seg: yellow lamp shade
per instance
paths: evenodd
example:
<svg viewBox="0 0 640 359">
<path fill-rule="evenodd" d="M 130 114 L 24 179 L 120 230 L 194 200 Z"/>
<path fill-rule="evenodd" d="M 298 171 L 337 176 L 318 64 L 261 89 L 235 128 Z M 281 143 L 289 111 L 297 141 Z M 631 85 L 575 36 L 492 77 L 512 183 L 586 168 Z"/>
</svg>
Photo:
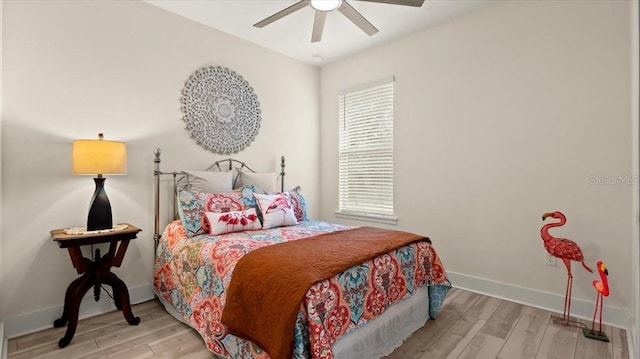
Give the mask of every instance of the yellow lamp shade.
<svg viewBox="0 0 640 359">
<path fill-rule="evenodd" d="M 126 146 L 124 142 L 112 141 L 99 139 L 97 140 L 77 140 L 73 141 L 72 156 L 72 174 L 127 174 L 127 163 Z"/>
</svg>

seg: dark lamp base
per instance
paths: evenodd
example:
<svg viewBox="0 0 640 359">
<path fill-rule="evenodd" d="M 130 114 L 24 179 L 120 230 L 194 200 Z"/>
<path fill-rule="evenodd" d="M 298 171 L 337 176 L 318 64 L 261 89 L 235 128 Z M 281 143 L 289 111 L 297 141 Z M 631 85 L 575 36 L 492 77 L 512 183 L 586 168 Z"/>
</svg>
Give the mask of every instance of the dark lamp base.
<svg viewBox="0 0 640 359">
<path fill-rule="evenodd" d="M 104 184 L 105 178 L 94 178 L 96 186 L 94 193 L 91 200 L 87 223 L 87 231 L 108 229 L 112 229 L 112 213 L 109 200 L 104 189 Z"/>
</svg>

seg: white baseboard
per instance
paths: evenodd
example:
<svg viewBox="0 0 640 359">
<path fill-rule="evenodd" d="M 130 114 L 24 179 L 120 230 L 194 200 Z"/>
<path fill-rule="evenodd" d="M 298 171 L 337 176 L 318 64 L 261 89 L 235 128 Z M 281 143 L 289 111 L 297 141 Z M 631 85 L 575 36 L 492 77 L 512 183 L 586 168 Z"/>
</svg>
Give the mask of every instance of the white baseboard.
<svg viewBox="0 0 640 359">
<path fill-rule="evenodd" d="M 4 322 L 0 321 L 0 358 L 5 359 L 7 358 L 7 340 L 5 339 L 4 330 Z"/>
<path fill-rule="evenodd" d="M 482 278 L 474 277 L 447 271 L 447 274 L 449 279 L 455 287 L 530 306 L 562 314 L 564 305 L 564 297 L 556 294 L 534 290 L 532 289 L 494 281 Z M 615 327 L 627 329 L 629 334 L 630 324 L 629 319 L 631 313 L 627 310 L 622 308 L 604 305 L 604 311 L 603 323 Z M 593 301 L 587 301 L 573 298 L 571 302 L 571 316 L 591 321 L 593 316 L 594 305 Z"/>
<path fill-rule="evenodd" d="M 6 338 L 13 338 L 22 335 L 53 327 L 53 321 L 61 316 L 63 309 L 63 303 L 61 305 L 5 319 L 4 324 L 4 334 Z M 80 319 L 89 317 L 116 310 L 113 300 L 103 291 L 98 302 L 94 301 L 92 289 L 85 296 L 80 306 L 79 315 Z M 128 288 L 130 297 L 130 303 L 135 304 L 150 300 L 155 297 L 150 284 L 140 286 Z M 64 298 L 61 298 L 62 303 Z"/>
<path fill-rule="evenodd" d="M 640 357 L 640 348 L 636 346 L 639 344 L 638 343 L 637 338 L 638 333 L 632 328 L 630 329 L 630 334 L 627 339 L 629 344 L 629 350 L 630 358 L 638 358 L 639 355 Z"/>
</svg>

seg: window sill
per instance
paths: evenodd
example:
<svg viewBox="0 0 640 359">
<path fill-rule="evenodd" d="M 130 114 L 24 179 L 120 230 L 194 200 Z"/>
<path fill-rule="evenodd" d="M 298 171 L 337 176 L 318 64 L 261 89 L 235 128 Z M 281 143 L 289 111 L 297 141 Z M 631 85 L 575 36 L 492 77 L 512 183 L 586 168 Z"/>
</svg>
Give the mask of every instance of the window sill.
<svg viewBox="0 0 640 359">
<path fill-rule="evenodd" d="M 335 211 L 335 216 L 339 218 L 343 218 L 355 220 L 359 220 L 386 224 L 397 225 L 397 216 L 388 216 L 371 214 L 361 213 L 347 212 Z"/>
</svg>

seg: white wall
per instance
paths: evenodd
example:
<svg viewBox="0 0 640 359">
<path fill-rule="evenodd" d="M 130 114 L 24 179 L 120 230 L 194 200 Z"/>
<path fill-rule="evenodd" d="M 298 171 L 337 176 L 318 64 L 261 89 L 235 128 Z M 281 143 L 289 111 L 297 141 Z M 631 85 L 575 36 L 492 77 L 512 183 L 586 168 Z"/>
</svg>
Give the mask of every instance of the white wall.
<svg viewBox="0 0 640 359">
<path fill-rule="evenodd" d="M 4 2 L 0 2 L 0 202 L 2 198 L 2 179 L 1 152 L 2 145 L 1 147 L 2 119 L 3 97 L 2 90 L 3 86 L 2 65 L 2 44 L 3 14 Z M 1 273 L 4 273 L 3 263 L 2 226 L 2 205 L 0 207 L 0 293 L 3 293 L 3 277 Z M 6 349 L 4 345 L 4 317 L 1 309 L 0 311 L 0 357 L 4 357 L 4 353 Z M 2 308 L 3 299 L 0 294 L 0 308 Z"/>
<path fill-rule="evenodd" d="M 131 222 L 144 230 L 130 245 L 121 268 L 113 270 L 132 288 L 150 289 L 153 254 L 153 148 L 163 148 L 163 170 L 203 169 L 216 160 L 229 157 L 213 154 L 196 145 L 184 129 L 179 104 L 180 91 L 189 75 L 201 66 L 216 65 L 228 67 L 244 77 L 253 87 L 261 104 L 262 120 L 259 134 L 250 146 L 235 156 L 260 171 L 279 170 L 279 155 L 287 156 L 287 186 L 301 185 L 310 205 L 309 214 L 317 217 L 319 197 L 318 160 L 319 156 L 319 69 L 179 17 L 142 1 L 4 1 L 3 32 L 2 192 L 3 222 L 0 260 L 3 266 L 0 281 L 3 285 L 0 312 L 7 320 L 6 335 L 13 336 L 43 322 L 47 325 L 60 314 L 66 287 L 77 276 L 66 251 L 58 248 L 49 236 L 50 229 L 84 225 L 94 185 L 90 176 L 72 176 L 70 172 L 70 153 L 72 139 L 93 138 L 102 131 L 107 139 L 127 141 L 129 169 L 127 176 L 108 176 L 105 187 L 112 205 L 114 222 Z M 22 320 L 33 320 L 30 328 L 15 328 Z M 86 299 L 81 309 L 92 305 L 93 299 Z"/>
<path fill-rule="evenodd" d="M 637 136 L 635 136 L 633 146 L 633 160 L 634 174 L 639 177 L 640 167 L 640 9 L 638 1 L 632 3 L 632 64 L 632 97 L 633 101 L 632 105 L 633 131 Z M 634 352 L 640 355 L 640 227 L 640 195 L 637 185 L 633 194 L 634 202 L 634 209 L 632 217 L 634 225 L 632 252 L 632 267 L 633 279 L 632 286 L 633 300 L 631 326 L 631 331 L 629 341 L 633 346 Z"/>
<path fill-rule="evenodd" d="M 430 235 L 449 272 L 474 281 L 477 289 L 509 298 L 536 302 L 526 294 L 552 295 L 552 304 L 539 302 L 562 312 L 566 271 L 560 262 L 556 267 L 545 266 L 540 230 L 544 211 L 562 210 L 569 218 L 566 226 L 551 233 L 577 241 L 592 268 L 600 258 L 609 266 L 612 293 L 604 303 L 615 310 L 617 324 L 627 326 L 636 295 L 632 295 L 632 227 L 632 184 L 593 185 L 591 175 L 597 180 L 632 175 L 632 138 L 638 135 L 631 132 L 631 1 L 506 1 L 489 8 L 411 36 L 331 64 L 321 69 L 321 212 L 323 220 L 336 221 L 337 197 L 337 93 L 342 89 L 391 75 L 396 75 L 394 123 L 396 228 Z M 591 283 L 597 276 L 574 264 L 574 299 L 582 304 L 582 314 L 592 313 L 594 293 Z"/>
<path fill-rule="evenodd" d="M 399 228 L 430 235 L 450 272 L 561 295 L 564 288 L 564 268 L 543 266 L 543 248 L 539 236 L 542 211 L 562 209 L 570 222 L 556 234 L 577 240 L 590 263 L 603 258 L 611 270 L 612 293 L 605 304 L 629 312 L 638 321 L 637 296 L 627 284 L 632 278 L 633 205 L 631 185 L 590 185 L 590 176 L 623 176 L 632 174 L 630 2 L 507 2 L 325 67 L 319 80 L 317 69 L 139 2 L 13 1 L 3 3 L 1 155 L 2 222 L 12 224 L 0 228 L 0 318 L 18 319 L 59 315 L 66 285 L 77 276 L 66 253 L 49 240 L 49 229 L 83 224 L 93 187 L 90 177 L 70 176 L 70 141 L 104 132 L 108 138 L 127 141 L 129 152 L 129 175 L 109 178 L 105 186 L 114 210 L 114 222 L 129 221 L 145 229 L 131 245 L 118 274 L 132 288 L 149 287 L 152 268 L 152 150 L 163 147 L 163 169 L 200 168 L 221 157 L 198 147 L 183 129 L 178 100 L 183 81 L 199 66 L 220 65 L 234 69 L 252 84 L 264 110 L 262 128 L 251 146 L 236 156 L 262 170 L 276 169 L 279 155 L 286 154 L 288 184 L 301 184 L 310 203 L 310 215 L 333 221 L 337 202 L 337 139 L 335 97 L 339 89 L 396 74 L 396 199 Z M 591 276 L 575 264 L 574 299 L 592 302 Z"/>
</svg>

